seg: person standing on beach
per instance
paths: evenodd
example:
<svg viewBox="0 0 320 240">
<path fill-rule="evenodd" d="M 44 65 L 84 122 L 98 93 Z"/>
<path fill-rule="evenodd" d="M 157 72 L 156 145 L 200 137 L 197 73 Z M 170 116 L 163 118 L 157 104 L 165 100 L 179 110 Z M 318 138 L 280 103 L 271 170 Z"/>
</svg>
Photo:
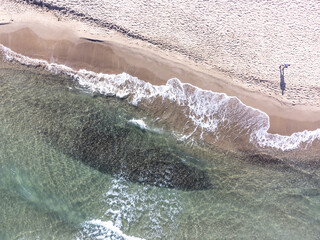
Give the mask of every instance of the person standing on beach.
<svg viewBox="0 0 320 240">
<path fill-rule="evenodd" d="M 289 64 L 282 64 L 279 66 L 280 72 L 280 87 L 282 91 L 282 96 L 284 93 L 284 91 L 286 87 L 286 84 L 284 80 L 284 68 L 289 68 L 287 67 L 291 65 Z"/>
</svg>

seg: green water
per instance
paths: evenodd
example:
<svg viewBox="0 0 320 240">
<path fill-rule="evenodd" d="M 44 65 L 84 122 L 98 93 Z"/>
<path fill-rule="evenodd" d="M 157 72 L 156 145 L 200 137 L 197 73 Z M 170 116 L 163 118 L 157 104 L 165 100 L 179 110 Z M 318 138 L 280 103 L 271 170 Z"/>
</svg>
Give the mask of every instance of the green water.
<svg viewBox="0 0 320 240">
<path fill-rule="evenodd" d="M 156 122 L 148 118 L 148 114 L 122 100 L 93 94 L 66 77 L 46 73 L 39 70 L 0 62 L 0 177 L 0 239 L 122 239 L 129 236 L 151 239 L 320 239 L 320 167 L 297 164 L 270 163 L 266 164 L 246 158 L 239 154 L 193 146 L 176 140 L 170 133 L 158 129 Z M 132 118 L 145 120 L 152 130 L 144 130 L 129 122 Z M 160 175 L 169 167 L 182 181 L 177 180 L 171 175 Z M 104 226 L 109 221 L 124 233 Z M 189 189 L 191 177 L 200 190 Z M 164 159 L 159 166 L 157 155 Z M 168 184 L 162 179 L 168 179 Z"/>
</svg>

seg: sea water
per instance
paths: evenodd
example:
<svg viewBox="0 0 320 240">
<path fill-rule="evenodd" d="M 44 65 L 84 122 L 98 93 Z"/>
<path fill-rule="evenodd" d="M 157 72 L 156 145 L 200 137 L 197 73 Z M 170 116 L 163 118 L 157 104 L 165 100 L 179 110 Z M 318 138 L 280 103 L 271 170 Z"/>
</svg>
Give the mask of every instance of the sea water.
<svg viewBox="0 0 320 240">
<path fill-rule="evenodd" d="M 265 128 L 268 124 L 268 117 L 258 110 L 247 108 L 238 100 L 222 94 L 214 95 L 181 83 L 175 79 L 168 82 L 167 86 L 152 86 L 125 74 L 110 76 L 84 71 L 78 72 L 67 68 L 64 73 L 59 66 L 32 64 L 25 66 L 15 63 L 1 62 L 0 75 L 0 175 L 0 239 L 313 239 L 320 239 L 320 168 L 316 157 L 313 162 L 286 156 L 276 158 L 274 153 L 294 148 L 307 154 L 309 141 L 310 148 L 317 146 L 317 132 L 309 132 L 303 146 L 282 145 L 290 147 L 284 149 L 261 145 L 255 138 L 258 132 L 268 138 Z M 232 110 L 244 111 L 242 124 L 232 120 Z M 284 136 L 272 135 L 267 144 L 272 140 L 274 145 Z M 239 138 L 247 143 L 246 153 L 240 148 Z M 207 109 L 196 103 L 197 99 L 208 102 Z M 219 102 L 219 106 L 208 108 L 209 103 Z M 106 76 L 117 81 L 107 83 Z M 135 87 L 137 95 L 133 95 L 130 87 Z M 267 149 L 269 154 L 262 153 L 260 149 Z M 159 95 L 166 96 L 154 100 Z M 208 116 L 201 115 L 204 111 Z M 181 181 L 176 180 L 177 175 Z"/>
</svg>

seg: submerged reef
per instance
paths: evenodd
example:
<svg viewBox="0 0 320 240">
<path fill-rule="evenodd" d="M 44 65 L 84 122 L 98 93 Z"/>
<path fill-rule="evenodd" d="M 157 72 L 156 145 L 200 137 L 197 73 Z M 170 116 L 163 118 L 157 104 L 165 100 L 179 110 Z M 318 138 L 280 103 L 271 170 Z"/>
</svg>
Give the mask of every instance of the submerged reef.
<svg viewBox="0 0 320 240">
<path fill-rule="evenodd" d="M 181 151 L 177 152 L 166 144 L 164 138 L 159 134 L 141 129 L 125 120 L 119 118 L 116 113 L 103 113 L 99 112 L 79 117 L 75 126 L 69 124 L 65 116 L 58 117 L 45 127 L 40 125 L 37 130 L 46 140 L 65 153 L 102 172 L 110 174 L 117 177 L 122 177 L 131 181 L 146 184 L 162 187 L 175 188 L 186 190 L 199 190 L 208 189 L 212 187 L 206 171 L 201 169 L 197 166 L 188 163 L 184 160 L 188 157 Z M 57 109 L 57 105 L 51 104 L 42 108 L 46 111 L 53 111 L 53 115 L 57 112 L 62 115 L 65 110 Z"/>
<path fill-rule="evenodd" d="M 139 133 L 137 129 L 130 129 L 130 127 L 110 127 L 104 131 L 98 131 L 93 124 L 87 123 L 81 127 L 81 133 L 76 135 L 72 148 L 72 154 L 82 161 L 90 166 L 95 168 L 102 172 L 116 174 L 124 177 L 132 181 L 160 186 L 171 187 L 192 190 L 206 189 L 210 187 L 210 183 L 204 171 L 195 168 L 183 163 L 181 158 L 173 153 L 145 141 L 143 132 Z"/>
</svg>

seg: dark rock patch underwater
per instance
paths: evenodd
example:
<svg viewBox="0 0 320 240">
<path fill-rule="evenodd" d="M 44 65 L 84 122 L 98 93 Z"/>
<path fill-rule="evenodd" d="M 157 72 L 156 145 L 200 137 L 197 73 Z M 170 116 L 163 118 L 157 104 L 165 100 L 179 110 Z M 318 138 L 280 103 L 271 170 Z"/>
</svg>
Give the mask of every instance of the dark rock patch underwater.
<svg viewBox="0 0 320 240">
<path fill-rule="evenodd" d="M 172 188 L 177 188 L 187 190 L 201 190 L 211 188 L 211 184 L 205 171 L 184 162 L 183 157 L 173 152 L 174 150 L 163 147 L 157 146 L 155 142 L 158 139 L 155 139 L 144 131 L 128 123 L 123 126 L 119 126 L 112 124 L 108 125 L 102 129 L 98 116 L 91 116 L 87 119 L 83 119 L 84 123 L 76 131 L 65 128 L 63 135 L 48 129 L 42 129 L 41 131 L 51 143 L 62 149 L 65 153 L 69 154 L 90 166 L 102 172 L 122 177 L 134 182 Z M 64 137 L 69 135 L 70 139 Z"/>
</svg>

